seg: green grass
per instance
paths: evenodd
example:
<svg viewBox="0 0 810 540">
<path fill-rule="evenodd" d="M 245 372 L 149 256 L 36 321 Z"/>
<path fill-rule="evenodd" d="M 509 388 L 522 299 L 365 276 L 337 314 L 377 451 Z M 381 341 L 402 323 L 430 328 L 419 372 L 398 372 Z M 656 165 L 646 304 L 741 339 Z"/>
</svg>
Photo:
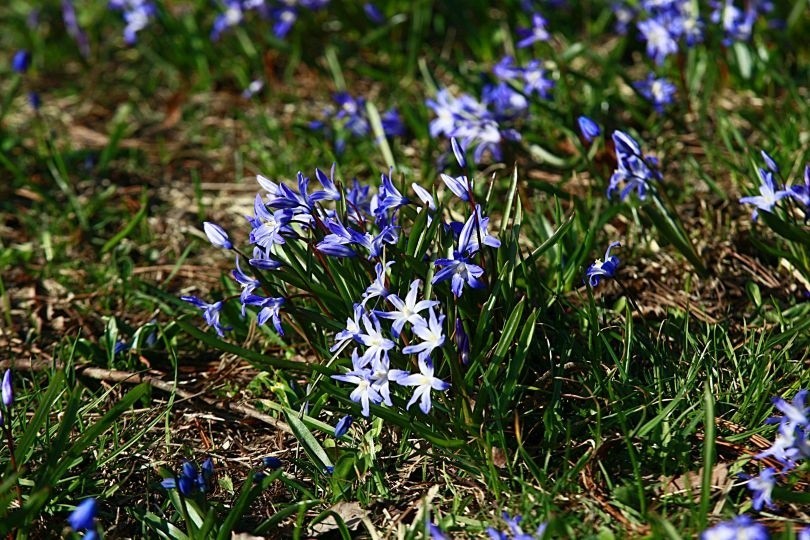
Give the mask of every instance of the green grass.
<svg viewBox="0 0 810 540">
<path fill-rule="evenodd" d="M 130 49 L 121 42 L 121 19 L 101 2 L 78 4 L 81 23 L 90 36 L 92 56 L 84 60 L 62 26 L 59 2 L 43 2 L 39 28 L 26 26 L 27 2 L 16 0 L 0 9 L 0 50 L 31 49 L 34 67 L 21 77 L 2 68 L 0 131 L 0 365 L 13 368 L 16 399 L 9 425 L 16 451 L 0 447 L 0 536 L 36 538 L 59 534 L 72 507 L 87 496 L 99 498 L 99 525 L 108 537 L 229 538 L 230 530 L 299 538 L 320 535 L 421 538 L 431 520 L 452 536 L 486 537 L 486 527 L 505 528 L 501 511 L 522 515 L 524 532 L 548 522 L 546 538 L 690 538 L 716 522 L 747 511 L 769 527 L 774 538 L 788 538 L 808 520 L 807 465 L 775 493 L 779 510 L 754 512 L 739 473 L 757 474 L 761 438 L 774 439 L 772 398 L 810 387 L 807 224 L 784 208 L 753 223 L 738 197 L 756 193 L 762 148 L 778 159 L 783 178 L 799 184 L 809 155 L 807 8 L 781 12 L 788 28 L 776 32 L 759 23 L 751 43 L 725 48 L 717 34 L 656 70 L 678 85 L 678 101 L 661 116 L 631 88 L 652 68 L 635 36 L 617 37 L 602 1 L 548 12 L 554 39 L 529 51 L 515 49 L 516 29 L 529 23 L 516 3 L 379 1 L 389 22 L 371 25 L 359 4 L 335 2 L 326 10 L 303 15 L 286 41 L 277 40 L 257 16 L 212 44 L 207 37 L 215 13 L 207 1 L 170 2 Z M 431 287 L 449 321 L 439 374 L 454 384 L 428 415 L 405 409 L 402 394 L 364 420 L 345 385 L 329 378 L 350 364 L 327 350 L 373 275 L 373 263 L 319 258 L 303 244 L 286 246 L 290 265 L 263 278 L 268 289 L 295 296 L 284 308 L 284 338 L 230 304 L 222 317 L 234 330 L 222 341 L 179 296 L 192 293 L 210 301 L 239 295 L 229 255 L 211 247 L 201 232 L 202 220 L 221 223 L 240 246 L 248 244 L 243 215 L 252 213 L 256 174 L 289 182 L 335 163 L 339 179 L 373 182 L 394 162 L 394 183 L 409 194 L 412 181 L 443 195 L 439 173 L 459 174 L 454 162 L 436 163 L 449 146 L 428 136 L 429 111 L 423 102 L 442 86 L 477 96 L 493 64 L 505 53 L 545 59 L 556 83 L 552 100 L 531 99 L 520 142 L 505 146 L 503 163 L 467 167 L 501 248 L 484 256 L 489 287 L 454 300 L 445 283 Z M 637 137 L 644 152 L 659 157 L 663 180 L 648 203 L 607 201 L 604 194 L 616 161 L 607 135 L 588 149 L 575 132 L 580 113 Z M 373 112 L 398 106 L 408 133 L 376 145 L 372 137 L 351 138 L 339 153 L 334 138 L 308 128 L 341 89 L 367 98 Z M 401 212 L 405 235 L 387 253 L 396 260 L 389 286 L 403 297 L 413 276 L 431 279 L 421 256 L 445 252 L 453 238 L 410 206 Z M 201 460 L 212 456 L 218 473 L 212 494 L 187 501 L 159 484 L 186 459 Z M 584 270 L 615 239 L 622 239 L 620 272 L 594 290 L 583 285 Z M 455 315 L 462 318 L 472 343 L 469 365 L 461 365 L 449 337 Z M 253 484 L 265 455 L 282 457 L 284 468 Z M 462 220 L 470 210 L 446 195 L 437 197 L 446 214 Z M 355 415 L 355 426 L 338 440 L 331 433 L 343 414 Z M 44 107 L 35 114 L 24 100 L 27 90 L 40 91 Z M 257 77 L 267 84 L 249 101 L 239 93 Z"/>
</svg>

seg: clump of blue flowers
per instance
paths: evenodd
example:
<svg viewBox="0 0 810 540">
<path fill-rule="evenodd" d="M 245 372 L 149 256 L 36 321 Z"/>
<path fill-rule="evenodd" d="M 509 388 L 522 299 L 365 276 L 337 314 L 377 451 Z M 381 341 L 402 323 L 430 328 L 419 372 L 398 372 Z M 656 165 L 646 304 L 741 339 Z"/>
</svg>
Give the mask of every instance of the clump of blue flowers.
<svg viewBox="0 0 810 540">
<path fill-rule="evenodd" d="M 356 97 L 346 92 L 339 92 L 333 95 L 334 106 L 325 108 L 322 119 L 315 120 L 310 123 L 311 128 L 334 136 L 337 153 L 342 153 L 349 137 L 361 139 L 370 136 L 371 126 L 366 105 L 366 100 L 361 97 Z M 400 114 L 396 107 L 391 107 L 379 116 L 384 135 L 389 138 L 404 135 L 406 130 Z"/>
<path fill-rule="evenodd" d="M 272 21 L 273 33 L 278 39 L 284 39 L 291 30 L 300 16 L 302 10 L 316 11 L 328 5 L 329 0 L 226 0 L 223 3 L 224 9 L 215 19 L 210 38 L 216 42 L 228 29 L 239 25 L 244 21 L 246 13 L 255 12 L 263 19 Z"/>
<path fill-rule="evenodd" d="M 492 69 L 497 82 L 483 86 L 480 99 L 468 94 L 462 94 L 456 97 L 446 88 L 440 90 L 433 99 L 426 100 L 427 105 L 435 115 L 429 126 L 431 137 L 456 138 L 464 149 L 473 149 L 473 161 L 480 164 L 488 153 L 493 161 L 501 161 L 504 141 L 521 141 L 519 129 L 521 122 L 527 117 L 529 109 L 529 98 L 536 96 L 541 99 L 549 99 L 555 83 L 541 60 L 533 60 L 523 66 L 517 65 L 513 57 L 505 55 Z"/>
<path fill-rule="evenodd" d="M 167 490 L 176 489 L 185 497 L 190 497 L 198 493 L 204 494 L 210 491 L 212 487 L 212 482 L 214 475 L 214 466 L 213 461 L 210 457 L 203 461 L 199 469 L 194 461 L 185 461 L 181 467 L 181 471 L 179 475 L 162 480 L 161 486 Z"/>
<path fill-rule="evenodd" d="M 804 389 L 798 392 L 790 402 L 778 397 L 773 399 L 774 406 L 783 415 L 769 418 L 767 422 L 778 426 L 776 437 L 772 446 L 755 457 L 759 459 L 770 458 L 781 464 L 781 468 L 768 467 L 762 470 L 758 476 L 748 479 L 747 486 L 752 493 L 753 499 L 752 505 L 755 510 L 761 510 L 763 506 L 773 507 L 772 492 L 780 477 L 784 477 L 799 465 L 802 461 L 810 459 L 810 407 L 807 403 L 808 390 Z"/>
<path fill-rule="evenodd" d="M 724 45 L 750 40 L 756 21 L 773 10 L 772 2 L 765 0 L 740 1 L 736 0 L 713 0 L 709 2 L 710 11 L 707 18 L 705 14 L 701 15 L 699 3 L 692 0 L 643 0 L 639 2 L 631 2 L 627 0 L 619 0 L 612 3 L 612 7 L 616 21 L 616 30 L 623 34 L 627 34 L 633 21 L 641 39 L 646 43 L 646 55 L 658 65 L 662 65 L 668 57 L 682 51 L 684 46 L 691 47 L 705 40 L 708 29 L 713 28 L 722 33 Z"/>
<path fill-rule="evenodd" d="M 731 540 L 735 539 L 758 540 L 766 540 L 770 537 L 765 526 L 752 520 L 750 516 L 744 515 L 740 515 L 729 521 L 722 522 L 702 532 L 700 536 L 700 540 Z"/>
<path fill-rule="evenodd" d="M 296 187 L 260 176 L 256 177 L 263 191 L 255 197 L 252 216 L 248 216 L 250 251 L 241 250 L 225 229 L 212 222 L 204 223 L 204 232 L 212 245 L 235 255 L 233 278 L 242 290 L 238 296 L 243 316 L 255 309 L 258 326 L 271 322 L 279 335 L 285 334 L 285 311 L 300 309 L 290 301 L 321 278 L 333 280 L 337 272 L 359 277 L 363 286 L 353 290 L 342 280 L 344 306 L 320 309 L 338 327 L 340 319 L 346 322 L 334 335 L 328 353 L 347 367 L 330 372 L 331 379 L 350 386 L 348 398 L 358 405 L 361 416 L 370 417 L 373 406 L 393 407 L 396 393 L 407 397 L 406 410 L 416 405 L 426 415 L 435 407 L 434 400 L 450 389 L 451 384 L 444 376 L 447 359 L 456 356 L 463 365 L 469 360 L 470 348 L 464 317 L 455 311 L 451 320 L 445 310 L 472 290 L 487 288 L 486 251 L 500 247 L 500 241 L 489 229 L 490 220 L 475 197 L 474 183 L 465 176 L 440 175 L 446 199 L 469 209 L 463 220 L 445 220 L 434 189 L 412 184 L 413 196 L 394 182 L 393 171 L 381 175 L 378 189 L 354 179 L 347 185 L 336 178 L 334 165 L 328 174 L 317 168 L 312 179 L 299 172 Z M 181 298 L 202 310 L 206 322 L 221 336 L 230 329 L 220 318 L 226 300 L 210 303 L 193 296 Z M 416 220 L 433 233 L 420 256 L 403 254 Z M 338 438 L 347 433 L 353 417 L 344 415 L 334 431 Z M 464 153 L 455 139 L 451 143 L 461 167 L 465 162 Z M 295 278 L 306 259 L 313 270 Z M 294 318 L 289 323 L 298 331 Z"/>
</svg>

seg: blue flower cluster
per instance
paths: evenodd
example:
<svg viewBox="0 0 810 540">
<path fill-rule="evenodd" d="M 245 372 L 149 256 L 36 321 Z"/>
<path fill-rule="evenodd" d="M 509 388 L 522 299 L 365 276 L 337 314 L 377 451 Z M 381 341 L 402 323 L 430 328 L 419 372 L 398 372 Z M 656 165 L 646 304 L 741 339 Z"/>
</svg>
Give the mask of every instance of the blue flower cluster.
<svg viewBox="0 0 810 540">
<path fill-rule="evenodd" d="M 738 539 L 755 540 L 767 540 L 769 536 L 767 529 L 763 525 L 752 520 L 750 516 L 744 515 L 740 515 L 729 521 L 722 522 L 702 532 L 700 536 L 700 540 L 734 540 Z"/>
<path fill-rule="evenodd" d="M 618 0 L 612 5 L 616 21 L 616 30 L 621 33 L 627 33 L 630 24 L 635 21 L 636 27 L 646 44 L 647 55 L 658 65 L 662 65 L 667 57 L 678 52 L 682 43 L 689 47 L 703 41 L 706 28 L 706 21 L 699 11 L 698 3 L 691 0 L 643 0 L 639 3 L 625 0 Z M 757 0 L 741 2 L 745 7 L 737 7 L 735 0 L 719 0 L 710 2 L 711 11 L 708 20 L 723 31 L 725 44 L 749 40 L 752 34 L 754 25 L 759 16 L 770 12 L 773 7 L 771 1 Z"/>
<path fill-rule="evenodd" d="M 752 505 L 755 510 L 761 510 L 763 506 L 773 507 L 771 495 L 779 477 L 785 475 L 797 466 L 801 461 L 810 459 L 810 407 L 806 403 L 809 390 L 800 390 L 790 403 L 781 398 L 773 398 L 773 404 L 784 416 L 770 417 L 767 422 L 778 425 L 777 435 L 772 446 L 755 457 L 759 459 L 769 457 L 777 461 L 781 466 L 781 471 L 773 467 L 768 467 L 761 471 L 759 476 L 749 479 L 746 486 L 752 491 L 753 499 Z"/>
<path fill-rule="evenodd" d="M 675 85 L 663 77 L 657 77 L 651 72 L 645 80 L 634 82 L 634 87 L 644 98 L 650 102 L 658 113 L 663 113 L 666 107 L 674 102 L 676 91 Z"/>
<path fill-rule="evenodd" d="M 658 167 L 658 160 L 654 157 L 642 153 L 639 143 L 628 134 L 617 130 L 613 132 L 612 139 L 614 143 L 618 166 L 610 178 L 607 194 L 609 199 L 619 188 L 621 184 L 625 184 L 620 193 L 620 198 L 623 202 L 634 190 L 640 200 L 644 200 L 651 187 L 651 182 L 663 180 Z"/>
<path fill-rule="evenodd" d="M 517 66 L 513 57 L 505 55 L 492 69 L 497 82 L 483 86 L 480 101 L 467 93 L 455 98 L 448 89 L 441 89 L 433 99 L 426 100 L 426 104 L 436 116 L 430 123 L 430 135 L 434 138 L 441 136 L 458 139 L 464 148 L 475 148 L 473 155 L 474 163 L 481 163 L 487 151 L 493 160 L 498 161 L 502 158 L 502 142 L 508 140 L 517 141 L 522 139 L 517 128 L 520 120 L 527 116 L 529 107 L 528 97 L 533 95 L 548 100 L 555 83 L 541 61 L 533 60 L 523 66 Z"/>
<path fill-rule="evenodd" d="M 209 456 L 198 469 L 196 464 L 191 461 L 185 461 L 181 467 L 181 472 L 179 476 L 162 479 L 161 486 L 166 489 L 178 489 L 182 495 L 188 497 L 198 493 L 204 494 L 210 491 L 214 473 L 214 465 L 212 460 Z"/>
<path fill-rule="evenodd" d="M 765 151 L 760 152 L 766 164 L 766 168 L 759 168 L 758 173 L 760 182 L 759 195 L 740 197 L 740 202 L 744 204 L 751 204 L 755 206 L 752 216 L 753 221 L 757 219 L 759 211 L 771 212 L 779 201 L 787 198 L 793 200 L 804 214 L 805 220 L 810 219 L 810 165 L 805 166 L 803 183 L 780 189 L 779 190 L 774 177 L 781 177 L 781 171 L 774 159 Z"/>
<path fill-rule="evenodd" d="M 225 10 L 215 20 L 210 36 L 213 41 L 218 40 L 225 31 L 242 23 L 247 12 L 257 12 L 262 18 L 273 21 L 273 34 L 280 39 L 284 39 L 297 21 L 301 9 L 316 10 L 323 8 L 328 4 L 330 0 L 224 0 Z"/>
<path fill-rule="evenodd" d="M 287 299 L 259 294 L 266 282 L 257 277 L 259 272 L 276 270 L 289 263 L 288 242 L 299 242 L 322 257 L 369 260 L 374 263 L 375 277 L 357 300 L 343 330 L 337 333 L 332 351 L 341 351 L 352 343 L 351 368 L 348 372 L 332 376 L 336 380 L 355 385 L 349 397 L 361 406 L 362 415 L 369 416 L 371 403 L 392 406 L 390 383 L 414 389 L 408 408 L 418 401 L 421 410 L 427 414 L 432 406 L 431 391 L 447 391 L 451 385 L 435 376 L 433 352 L 446 344 L 445 317 L 439 310 L 439 300 L 420 298 L 421 278 L 411 279 L 403 298 L 391 289 L 389 274 L 395 261 L 386 261 L 386 247 L 396 244 L 400 236 L 399 209 L 406 205 L 417 205 L 395 187 L 390 174 L 382 174 L 380 186 L 376 194 L 355 179 L 347 189 L 335 181 L 334 165 L 329 175 L 317 168 L 315 178 L 321 189 L 310 190 L 310 179 L 299 172 L 297 190 L 259 175 L 257 180 L 266 193 L 255 196 L 253 216 L 246 217 L 251 227 L 249 237 L 253 250 L 247 271 L 238 263 L 241 252 L 234 245 L 226 231 L 214 223 L 206 222 L 203 229 L 213 246 L 238 253 L 233 277 L 242 288 L 240 299 L 243 317 L 248 305 L 258 308 L 257 322 L 261 325 L 271 320 L 279 334 L 283 334 L 281 310 Z M 442 244 L 437 250 L 447 249 L 447 255 L 431 261 L 436 270 L 430 284 L 449 282 L 451 295 L 461 298 L 465 288 L 483 288 L 484 269 L 475 262 L 483 246 L 498 248 L 501 242 L 489 232 L 489 220 L 475 201 L 472 182 L 465 176 L 453 177 L 442 173 L 441 178 L 448 190 L 469 206 L 471 215 L 464 221 L 451 221 L 443 226 Z M 228 330 L 219 320 L 224 301 L 209 303 L 192 296 L 182 296 L 184 300 L 202 309 L 206 322 L 221 336 Z M 462 321 L 455 319 L 452 338 L 463 364 L 469 360 L 470 342 Z M 413 184 L 420 212 L 427 211 L 429 221 L 437 217 L 437 206 L 433 194 L 417 184 Z M 408 365 L 407 355 L 415 355 L 416 373 L 391 367 L 394 360 L 404 367 Z M 348 417 L 341 420 L 336 430 L 338 438 L 347 431 L 351 421 Z M 456 140 L 451 140 L 460 165 L 464 165 L 464 155 Z"/>
<path fill-rule="evenodd" d="M 85 531 L 83 538 L 86 540 L 95 540 L 99 538 L 96 528 L 97 502 L 95 498 L 90 497 L 82 501 L 69 516 L 67 520 L 71 528 L 76 532 Z"/>
<path fill-rule="evenodd" d="M 368 136 L 371 130 L 366 107 L 366 100 L 361 97 L 356 97 L 346 92 L 339 92 L 332 97 L 336 106 L 324 108 L 321 119 L 310 122 L 310 128 L 328 133 L 332 132 L 332 127 L 336 128 L 336 150 L 339 155 L 345 148 L 346 141 L 345 134 L 360 138 Z M 393 106 L 383 113 L 380 118 L 384 134 L 388 137 L 401 136 L 405 134 L 405 126 L 397 109 Z"/>
</svg>

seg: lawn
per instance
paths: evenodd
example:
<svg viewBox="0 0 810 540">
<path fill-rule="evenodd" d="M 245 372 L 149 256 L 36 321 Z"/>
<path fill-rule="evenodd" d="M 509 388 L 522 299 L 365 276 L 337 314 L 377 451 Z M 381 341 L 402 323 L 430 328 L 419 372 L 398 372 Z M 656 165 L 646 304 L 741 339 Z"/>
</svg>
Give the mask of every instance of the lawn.
<svg viewBox="0 0 810 540">
<path fill-rule="evenodd" d="M 10 0 L 0 6 L 0 461 L 0 536 L 7 538 L 235 538 L 597 538 L 810 539 L 810 155 L 810 2 L 803 0 L 504 0 L 378 0 L 374 3 L 304 0 Z"/>
</svg>

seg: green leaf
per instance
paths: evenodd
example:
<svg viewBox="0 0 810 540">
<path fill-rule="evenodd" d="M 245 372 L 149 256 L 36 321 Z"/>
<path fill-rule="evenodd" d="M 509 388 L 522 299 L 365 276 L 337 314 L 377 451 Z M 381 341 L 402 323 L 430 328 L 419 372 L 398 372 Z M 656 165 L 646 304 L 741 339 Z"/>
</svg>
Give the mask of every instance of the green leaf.
<svg viewBox="0 0 810 540">
<path fill-rule="evenodd" d="M 297 414 L 289 409 L 285 409 L 285 414 L 291 429 L 310 457 L 313 461 L 317 461 L 321 470 L 331 467 L 332 463 L 324 449 L 303 422 L 299 419 Z"/>
<path fill-rule="evenodd" d="M 771 212 L 763 211 L 758 214 L 760 219 L 766 224 L 775 232 L 784 238 L 791 241 L 798 242 L 804 246 L 810 246 L 810 232 L 801 227 L 785 221 L 779 216 Z"/>
</svg>

